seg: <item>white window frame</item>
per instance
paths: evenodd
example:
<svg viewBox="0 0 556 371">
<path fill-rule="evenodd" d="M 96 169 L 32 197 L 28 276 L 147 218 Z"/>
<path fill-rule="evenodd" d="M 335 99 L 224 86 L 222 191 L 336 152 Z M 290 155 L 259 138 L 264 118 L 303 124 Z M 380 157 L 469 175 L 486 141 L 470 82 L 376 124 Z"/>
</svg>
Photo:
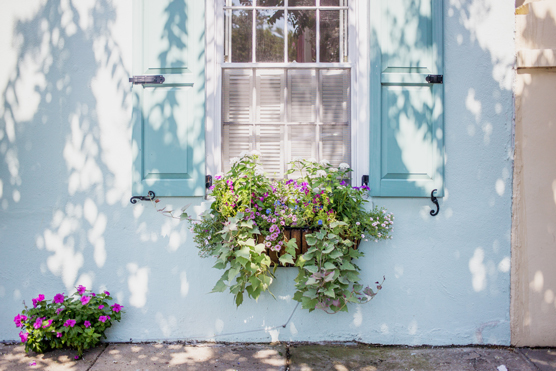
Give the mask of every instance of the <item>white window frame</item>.
<svg viewBox="0 0 556 371">
<path fill-rule="evenodd" d="M 369 175 L 370 115 L 369 109 L 370 103 L 370 56 L 369 1 L 351 0 L 349 4 L 348 15 L 348 53 L 349 63 L 325 63 L 329 67 L 351 65 L 351 145 L 351 166 L 354 171 L 351 184 L 359 186 L 363 175 Z M 205 50 L 206 66 L 205 70 L 206 94 L 206 120 L 205 124 L 206 136 L 206 174 L 214 175 L 222 171 L 223 167 L 221 162 L 222 150 L 221 132 L 222 128 L 221 116 L 222 104 L 222 70 L 224 63 L 224 12 L 221 0 L 205 0 L 206 8 L 205 36 L 206 44 Z M 256 63 L 249 66 L 274 67 L 287 68 L 289 64 L 283 63 Z M 323 64 L 302 63 L 304 68 L 323 66 Z M 226 68 L 235 67 L 230 64 L 226 64 Z M 238 69 L 243 64 L 237 64 Z"/>
</svg>

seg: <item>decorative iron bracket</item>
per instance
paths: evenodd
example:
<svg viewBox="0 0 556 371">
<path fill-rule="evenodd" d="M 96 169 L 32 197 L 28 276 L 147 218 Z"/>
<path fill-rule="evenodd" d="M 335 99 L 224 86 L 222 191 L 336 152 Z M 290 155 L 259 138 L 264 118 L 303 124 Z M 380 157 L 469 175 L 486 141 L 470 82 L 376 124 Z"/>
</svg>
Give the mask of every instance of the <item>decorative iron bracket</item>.
<svg viewBox="0 0 556 371">
<path fill-rule="evenodd" d="M 434 192 L 438 191 L 436 190 L 438 189 L 433 189 L 435 190 L 431 191 L 431 202 L 433 202 L 436 206 L 437 208 L 435 212 L 435 210 L 431 210 L 430 213 L 431 216 L 435 216 L 438 215 L 439 211 L 439 204 L 437 199 L 434 195 Z"/>
<path fill-rule="evenodd" d="M 135 196 L 131 197 L 130 201 L 132 204 L 136 204 L 138 200 L 143 201 L 152 201 L 156 197 L 154 192 L 152 191 L 148 191 L 148 196 Z"/>
</svg>

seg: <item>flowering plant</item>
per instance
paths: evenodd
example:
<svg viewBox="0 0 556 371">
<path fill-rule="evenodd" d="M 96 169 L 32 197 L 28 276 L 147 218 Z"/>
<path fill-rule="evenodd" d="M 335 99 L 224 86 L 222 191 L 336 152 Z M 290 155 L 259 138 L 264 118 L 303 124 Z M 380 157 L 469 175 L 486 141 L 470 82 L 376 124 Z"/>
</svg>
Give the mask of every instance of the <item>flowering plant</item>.
<svg viewBox="0 0 556 371">
<path fill-rule="evenodd" d="M 190 221 L 194 239 L 202 257 L 216 256 L 217 260 L 215 267 L 226 270 L 212 291 L 221 292 L 228 288 L 234 294 L 237 306 L 242 303 L 244 292 L 256 300 L 263 291 L 268 291 L 275 277 L 269 253 L 277 254 L 282 265 L 295 263 L 299 269 L 294 299 L 302 303 L 303 307 L 310 310 L 322 309 L 330 313 L 347 310 L 347 303 L 352 302 L 364 303 L 370 300 L 377 294 L 369 287 L 364 288 L 359 283 L 359 268 L 352 260 L 364 255 L 356 249 L 360 241 L 390 239 L 394 217 L 383 209 L 375 208 L 369 211 L 364 208 L 368 186 L 352 187 L 348 184 L 352 169 L 345 163 L 336 168 L 327 161 L 297 160 L 292 162 L 284 180 L 274 181 L 265 175 L 257 152 L 243 153 L 241 158 L 232 159 L 232 166 L 228 174 L 217 174 L 211 190 L 215 199 L 208 211 L 202 214 L 200 220 L 194 220 L 184 212 L 181 217 Z M 287 237 L 287 229 L 297 228 L 313 231 L 305 237 L 309 249 L 300 255 L 300 241 Z"/>
<path fill-rule="evenodd" d="M 55 295 L 52 301 L 46 300 L 44 295 L 40 294 L 37 298 L 32 298 L 33 308 L 28 308 L 25 304 L 25 309 L 14 318 L 15 326 L 23 328 L 19 334 L 27 352 L 31 350 L 40 353 L 50 350 L 66 347 L 77 349 L 78 353 L 77 358 L 81 357 L 84 350 L 96 346 L 102 338 L 106 338 L 105 331 L 112 325 L 113 321 L 120 321 L 123 307 L 116 303 L 109 307 L 108 300 L 113 300 L 108 291 L 96 294 L 81 285 L 77 287 L 77 292 L 68 296 L 59 293 Z"/>
</svg>

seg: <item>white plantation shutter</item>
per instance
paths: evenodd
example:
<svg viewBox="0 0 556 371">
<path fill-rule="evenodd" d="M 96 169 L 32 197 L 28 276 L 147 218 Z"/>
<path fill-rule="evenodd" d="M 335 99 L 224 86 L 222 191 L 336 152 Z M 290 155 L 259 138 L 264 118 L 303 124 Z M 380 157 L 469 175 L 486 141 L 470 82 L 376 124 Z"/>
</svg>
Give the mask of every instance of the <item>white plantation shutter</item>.
<svg viewBox="0 0 556 371">
<path fill-rule="evenodd" d="M 338 124 L 334 125 L 322 125 L 320 135 L 321 158 L 326 159 L 334 166 L 338 167 L 341 162 L 350 163 L 351 152 L 349 143 L 350 135 L 350 126 L 343 124 Z"/>
<path fill-rule="evenodd" d="M 346 123 L 348 120 L 349 104 L 349 87 L 350 83 L 348 70 L 320 70 L 320 77 L 321 105 L 321 114 L 320 118 L 322 123 Z"/>
<path fill-rule="evenodd" d="M 257 117 L 256 121 L 260 123 L 282 123 L 284 119 L 285 71 L 283 70 L 256 70 L 257 78 L 256 94 L 257 106 Z"/>
<path fill-rule="evenodd" d="M 282 178 L 284 171 L 285 160 L 284 141 L 284 125 L 260 125 L 256 127 L 257 134 L 256 138 L 257 148 L 261 153 L 261 157 L 260 159 L 265 172 L 272 178 Z"/>
<path fill-rule="evenodd" d="M 282 178 L 288 162 L 298 158 L 306 159 L 313 158 L 319 160 L 326 159 L 336 166 L 343 162 L 350 163 L 351 151 L 349 110 L 350 86 L 350 69 L 280 69 L 248 68 L 246 69 L 224 69 L 223 94 L 222 150 L 224 172 L 230 169 L 229 159 L 239 156 L 241 152 L 256 149 L 261 152 L 261 161 L 265 171 L 273 178 Z"/>
<path fill-rule="evenodd" d="M 234 124 L 223 124 L 223 135 L 222 148 L 223 156 L 226 160 L 223 164 L 224 171 L 228 171 L 231 167 L 229 160 L 235 157 L 239 157 L 242 151 L 249 151 L 254 149 L 254 138 L 253 131 L 254 127 L 252 125 Z"/>
<path fill-rule="evenodd" d="M 317 79 L 316 70 L 292 70 L 288 71 L 288 89 L 289 95 L 288 99 L 289 117 L 289 122 L 303 122 L 307 123 L 312 122 L 316 122 L 317 106 Z"/>
<path fill-rule="evenodd" d="M 253 79 L 251 70 L 224 70 L 223 87 L 223 122 L 246 123 L 251 123 L 252 119 L 253 105 L 252 90 L 253 92 Z"/>
</svg>

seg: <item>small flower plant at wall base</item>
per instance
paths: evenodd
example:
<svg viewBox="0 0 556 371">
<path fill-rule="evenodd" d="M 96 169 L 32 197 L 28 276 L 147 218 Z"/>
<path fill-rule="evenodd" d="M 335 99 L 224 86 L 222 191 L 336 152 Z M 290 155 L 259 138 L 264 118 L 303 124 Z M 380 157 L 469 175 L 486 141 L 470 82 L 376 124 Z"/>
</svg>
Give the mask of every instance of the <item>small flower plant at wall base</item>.
<svg viewBox="0 0 556 371">
<path fill-rule="evenodd" d="M 123 306 L 116 303 L 110 306 L 108 301 L 113 300 L 109 292 L 95 293 L 88 290 L 83 286 L 79 285 L 75 294 L 66 296 L 63 292 L 56 294 L 50 302 L 42 293 L 32 300 L 34 308 L 28 308 L 24 302 L 25 308 L 21 314 L 15 315 L 14 322 L 17 328 L 21 328 L 19 335 L 21 340 L 25 345 L 25 352 L 33 351 L 40 353 L 51 350 L 67 347 L 79 351 L 75 359 L 81 358 L 83 351 L 96 346 L 102 338 L 106 339 L 105 330 L 112 326 L 113 322 L 121 320 Z"/>
<path fill-rule="evenodd" d="M 360 241 L 375 241 L 390 239 L 393 230 L 394 216 L 376 207 L 369 210 L 364 207 L 369 188 L 365 185 L 353 188 L 349 183 L 351 167 L 344 163 L 335 168 L 328 161 L 298 160 L 291 162 L 283 180 L 274 180 L 266 175 L 259 159 L 260 154 L 254 150 L 231 160 L 233 167 L 225 174 L 217 174 L 210 190 L 214 200 L 209 210 L 201 215 L 199 220 L 192 219 L 184 210 L 180 218 L 189 220 L 200 257 L 216 257 L 215 267 L 225 272 L 215 285 L 213 292 L 222 292 L 227 289 L 233 294 L 237 305 L 241 304 L 245 295 L 256 299 L 265 291 L 269 292 L 275 277 L 270 255 L 278 256 L 280 265 L 295 264 L 299 270 L 294 298 L 310 311 L 321 309 L 330 314 L 348 310 L 347 303 L 364 303 L 370 301 L 383 286 L 377 282 L 375 290 L 359 283 L 359 268 L 354 261 L 364 255 L 357 248 Z M 294 229 L 303 230 L 305 251 L 300 249 L 301 243 L 286 232 Z M 177 217 L 164 209 L 157 210 L 165 215 Z"/>
</svg>

